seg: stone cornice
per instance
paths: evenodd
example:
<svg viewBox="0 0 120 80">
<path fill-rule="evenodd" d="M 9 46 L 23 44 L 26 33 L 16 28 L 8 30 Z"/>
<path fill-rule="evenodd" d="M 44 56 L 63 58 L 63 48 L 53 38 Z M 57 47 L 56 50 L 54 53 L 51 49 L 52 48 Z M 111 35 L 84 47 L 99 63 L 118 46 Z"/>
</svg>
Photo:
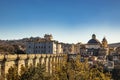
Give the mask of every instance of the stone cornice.
<svg viewBox="0 0 120 80">
<path fill-rule="evenodd" d="M 18 59 L 22 60 L 27 59 L 27 54 L 20 54 L 19 56 L 18 54 Z"/>
<path fill-rule="evenodd" d="M 3 61 L 4 59 L 4 55 L 0 55 L 0 61 Z"/>
<path fill-rule="evenodd" d="M 17 60 L 17 55 L 16 54 L 14 55 L 5 55 L 5 59 L 8 61 L 15 60 Z"/>
</svg>

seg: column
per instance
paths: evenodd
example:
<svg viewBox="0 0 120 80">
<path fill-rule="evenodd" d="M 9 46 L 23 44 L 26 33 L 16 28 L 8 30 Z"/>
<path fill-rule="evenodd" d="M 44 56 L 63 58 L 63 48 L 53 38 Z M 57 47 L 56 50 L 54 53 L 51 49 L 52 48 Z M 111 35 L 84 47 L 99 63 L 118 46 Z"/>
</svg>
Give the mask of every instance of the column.
<svg viewBox="0 0 120 80">
<path fill-rule="evenodd" d="M 53 58 L 54 57 L 50 56 L 50 74 L 52 74 L 52 69 L 53 71 L 52 65 L 53 67 L 52 63 L 53 65 Z"/>
<path fill-rule="evenodd" d="M 46 57 L 46 72 L 49 72 L 49 65 L 50 61 L 49 63 L 49 57 Z"/>
<path fill-rule="evenodd" d="M 41 59 L 40 61 L 41 57 L 41 54 L 37 54 L 34 56 L 36 56 L 33 62 L 36 67 L 38 63 L 39 65 L 41 61 Z"/>
</svg>

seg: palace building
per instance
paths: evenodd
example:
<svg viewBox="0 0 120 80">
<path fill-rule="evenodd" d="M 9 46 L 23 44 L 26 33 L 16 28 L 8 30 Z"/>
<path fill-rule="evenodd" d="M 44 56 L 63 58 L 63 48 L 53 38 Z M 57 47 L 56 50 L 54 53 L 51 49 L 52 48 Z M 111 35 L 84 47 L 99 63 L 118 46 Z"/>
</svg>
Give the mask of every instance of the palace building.
<svg viewBox="0 0 120 80">
<path fill-rule="evenodd" d="M 45 38 L 34 38 L 36 39 L 32 38 L 28 41 L 27 40 L 26 47 L 26 53 L 32 53 L 45 54 L 54 54 L 59 53 L 57 54 L 62 53 L 63 53 L 62 45 L 57 41 L 53 40 L 51 39 L 53 39 L 52 35 L 45 34 L 44 37 Z"/>
</svg>

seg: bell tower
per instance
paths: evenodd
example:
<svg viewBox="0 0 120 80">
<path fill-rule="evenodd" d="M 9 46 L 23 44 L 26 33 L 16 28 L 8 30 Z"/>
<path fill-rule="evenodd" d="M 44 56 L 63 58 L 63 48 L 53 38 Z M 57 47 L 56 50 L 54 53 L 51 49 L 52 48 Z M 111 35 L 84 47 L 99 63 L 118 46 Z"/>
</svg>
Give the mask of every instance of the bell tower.
<svg viewBox="0 0 120 80">
<path fill-rule="evenodd" d="M 108 43 L 105 37 L 104 37 L 102 41 L 102 47 L 107 48 L 108 47 Z"/>
</svg>

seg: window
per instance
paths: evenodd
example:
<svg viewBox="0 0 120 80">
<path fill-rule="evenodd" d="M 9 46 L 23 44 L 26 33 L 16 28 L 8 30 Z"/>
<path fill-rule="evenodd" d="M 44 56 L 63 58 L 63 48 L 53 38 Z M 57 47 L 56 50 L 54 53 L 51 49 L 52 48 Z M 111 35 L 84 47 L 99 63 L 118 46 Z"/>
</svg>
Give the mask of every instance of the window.
<svg viewBox="0 0 120 80">
<path fill-rule="evenodd" d="M 49 47 L 50 49 L 50 46 Z"/>
<path fill-rule="evenodd" d="M 44 50 L 44 53 L 46 53 L 46 50 Z"/>
<path fill-rule="evenodd" d="M 50 54 L 50 49 L 49 52 Z"/>
</svg>

